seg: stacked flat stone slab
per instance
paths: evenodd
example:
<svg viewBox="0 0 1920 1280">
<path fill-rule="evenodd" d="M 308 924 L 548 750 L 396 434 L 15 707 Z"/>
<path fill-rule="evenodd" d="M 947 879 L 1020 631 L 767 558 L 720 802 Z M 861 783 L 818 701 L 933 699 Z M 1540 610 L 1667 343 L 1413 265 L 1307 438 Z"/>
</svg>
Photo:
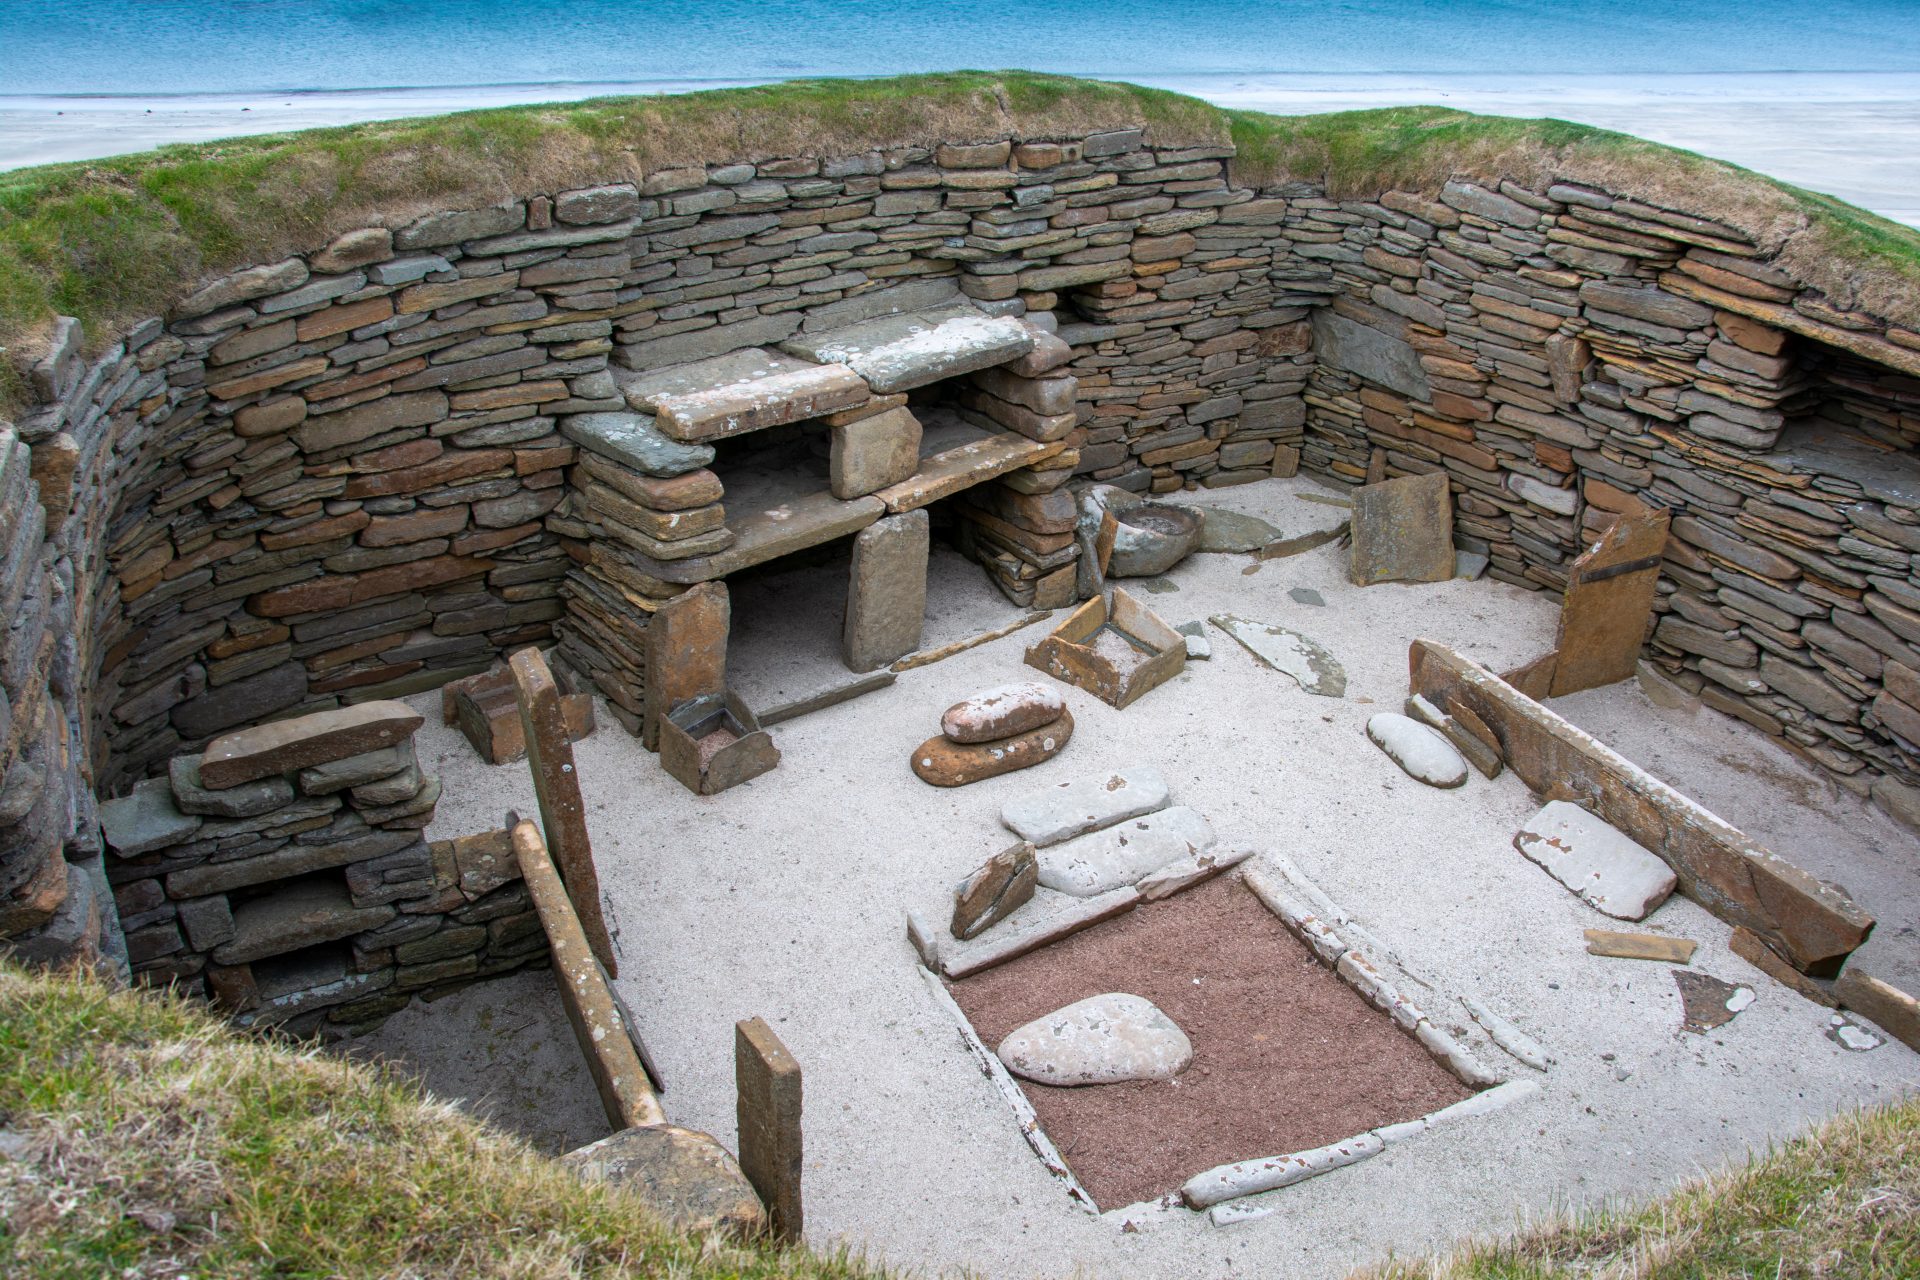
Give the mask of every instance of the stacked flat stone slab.
<svg viewBox="0 0 1920 1280">
<path fill-rule="evenodd" d="M 220 732 L 267 717 L 390 696 L 482 670 L 507 648 L 561 638 L 566 658 L 636 723 L 647 679 L 638 639 L 652 604 L 687 587 L 694 543 L 732 511 L 626 526 L 688 555 L 664 561 L 619 535 L 620 512 L 693 513 L 724 502 L 701 478 L 712 445 L 665 434 L 616 381 L 751 349 L 854 370 L 879 402 L 922 373 L 963 386 L 959 408 L 1000 433 L 924 453 L 919 474 L 854 499 L 842 534 L 968 489 L 966 537 L 1014 599 L 1051 602 L 1047 517 L 1003 508 L 1076 477 L 1154 493 L 1308 471 L 1351 481 L 1445 470 L 1454 494 L 1456 542 L 1503 580 L 1559 591 L 1571 561 L 1611 515 L 1648 503 L 1677 506 L 1649 658 L 1668 680 L 1785 741 L 1908 821 L 1920 821 L 1920 475 L 1913 466 L 1920 317 L 1880 315 L 1809 289 L 1749 236 L 1713 218 L 1587 183 L 1474 185 L 1339 201 L 1304 183 L 1250 191 L 1229 181 L 1230 146 L 1163 147 L 1135 128 L 1083 135 L 694 167 L 354 229 L 303 254 L 206 281 L 170 312 L 92 341 L 62 320 L 27 377 L 34 401 L 0 451 L 0 585 L 9 607 L 0 734 L 0 821 L 0 932 L 40 929 L 38 951 L 99 944 L 81 875 L 99 848 L 90 795 L 114 795 Z M 985 364 L 884 364 L 844 330 L 948 309 L 964 297 Z M 1040 399 L 1073 379 L 1072 429 L 1047 444 L 1019 432 L 1058 430 Z M 637 498 L 578 457 L 630 471 Z M 778 547 L 764 526 L 734 528 L 735 543 Z M 802 353 L 835 332 L 847 361 Z"/>
<path fill-rule="evenodd" d="M 367 1028 L 419 995 L 546 960 L 547 945 L 504 832 L 429 843 L 420 834 L 432 819 L 441 784 L 420 771 L 412 736 L 422 719 L 402 703 L 376 702 L 278 722 L 215 739 L 204 754 L 174 757 L 168 772 L 101 806 L 108 869 L 136 980 L 208 995 L 246 1024 L 283 1026 L 294 1032 L 340 1034 Z"/>
</svg>

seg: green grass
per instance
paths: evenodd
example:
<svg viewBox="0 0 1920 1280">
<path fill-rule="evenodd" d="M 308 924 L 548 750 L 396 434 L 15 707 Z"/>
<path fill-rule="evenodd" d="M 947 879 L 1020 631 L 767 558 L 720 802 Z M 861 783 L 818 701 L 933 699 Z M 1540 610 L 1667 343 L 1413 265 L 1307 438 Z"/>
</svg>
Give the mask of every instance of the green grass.
<svg viewBox="0 0 1920 1280">
<path fill-rule="evenodd" d="M 657 1225 L 636 1200 L 604 1187 L 586 1185 L 517 1142 L 371 1068 L 228 1031 L 199 1007 L 143 992 L 110 993 L 90 979 L 30 976 L 0 964 L 0 1133 L 0 1274 L 19 1280 L 90 1280 L 103 1276 L 311 1277 L 413 1276 L 546 1278 L 666 1275 L 685 1278 L 786 1276 L 838 1280 L 881 1274 L 850 1259 L 673 1234 Z"/>
<path fill-rule="evenodd" d="M 1920 1099 L 1842 1115 L 1736 1169 L 1699 1180 L 1644 1208 L 1606 1211 L 1566 1219 L 1503 1240 L 1467 1244 L 1440 1258 L 1394 1262 L 1365 1273 L 1368 1280 L 1724 1280 L 1910 1280 L 1920 1274 Z"/>
<path fill-rule="evenodd" d="M 1165 144 L 1236 143 L 1235 178 L 1253 186 L 1288 178 L 1324 182 L 1339 196 L 1369 197 L 1391 188 L 1431 192 L 1449 177 L 1584 180 L 1726 221 L 1836 301 L 1920 326 L 1920 234 L 1836 200 L 1706 158 L 1607 131 L 1554 120 L 1512 120 L 1419 106 L 1299 117 L 1221 110 L 1196 99 L 1143 87 L 1016 71 L 960 71 L 883 79 L 797 81 L 751 88 L 518 107 L 164 148 L 130 156 L 0 173 L 0 341 L 14 368 L 0 374 L 0 412 L 21 407 L 25 389 L 17 371 L 37 355 L 51 316 L 78 315 L 97 344 L 130 322 L 159 313 L 211 274 L 318 248 L 334 234 L 381 220 L 396 225 L 432 208 L 471 205 L 575 185 L 641 178 L 663 167 L 1008 137 L 1048 138 L 1139 124 Z"/>
</svg>

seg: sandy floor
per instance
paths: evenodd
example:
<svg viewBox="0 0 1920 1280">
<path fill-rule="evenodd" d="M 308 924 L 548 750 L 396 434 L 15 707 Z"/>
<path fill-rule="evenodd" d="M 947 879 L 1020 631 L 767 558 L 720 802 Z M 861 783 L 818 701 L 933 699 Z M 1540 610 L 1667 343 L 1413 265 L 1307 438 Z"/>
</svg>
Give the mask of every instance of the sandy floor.
<svg viewBox="0 0 1920 1280">
<path fill-rule="evenodd" d="M 1512 775 L 1443 793 L 1411 781 L 1363 737 L 1365 718 L 1403 702 L 1408 640 L 1428 635 L 1498 669 L 1538 655 L 1552 641 L 1555 601 L 1493 582 L 1350 588 L 1337 546 L 1255 566 L 1247 556 L 1195 556 L 1145 601 L 1174 626 L 1222 610 L 1299 629 L 1333 651 L 1350 676 L 1344 700 L 1310 697 L 1215 630 L 1214 655 L 1121 713 L 1068 688 L 1079 731 L 1061 759 L 1035 770 L 945 792 L 918 782 L 905 757 L 953 700 L 1020 675 L 1026 632 L 903 676 L 892 688 L 778 727 L 779 770 L 716 798 L 691 796 L 616 727 L 575 748 L 623 973 L 619 982 L 669 1080 L 668 1115 L 732 1142 L 731 1022 L 758 1013 L 784 1038 L 807 1071 L 807 1224 L 814 1243 L 843 1241 L 934 1274 L 968 1265 L 987 1277 L 1270 1275 L 1331 1276 L 1388 1250 L 1419 1251 L 1570 1202 L 1644 1196 L 1844 1106 L 1891 1098 L 1920 1084 L 1920 1058 L 1897 1044 L 1850 1054 L 1823 1036 L 1827 1013 L 1778 987 L 1726 951 L 1728 928 L 1682 898 L 1660 909 L 1649 927 L 1699 940 L 1698 970 L 1756 986 L 1758 1002 L 1705 1038 L 1679 1032 L 1679 1000 L 1666 966 L 1586 956 L 1580 929 L 1607 923 L 1511 849 L 1511 834 L 1536 806 Z M 1256 839 L 1285 854 L 1440 989 L 1476 994 L 1546 1045 L 1558 1061 L 1533 1100 L 1289 1190 L 1286 1212 L 1225 1230 L 1188 1217 L 1128 1234 L 1073 1207 L 1034 1157 L 915 969 L 902 927 L 905 907 L 927 902 L 1007 840 L 995 817 L 1004 799 L 1038 783 L 1148 760 L 1227 837 Z M 1565 701 L 1570 714 L 1791 858 L 1844 883 L 1884 920 L 1874 946 L 1913 973 L 1920 845 L 1772 745 L 1717 715 L 1660 712 L 1630 683 Z M 418 740 L 422 761 L 446 780 L 435 837 L 496 826 L 506 805 L 533 810 L 524 768 L 482 766 L 461 738 L 433 716 Z M 1303 507 L 1290 480 L 1197 496 L 1298 528 Z M 489 1001 L 476 995 L 445 1000 L 411 1023 L 416 1041 L 451 1038 Z M 533 1056 L 551 1054 L 563 1024 L 547 1017 Z M 1318 591 L 1325 606 L 1295 603 L 1292 588 Z M 496 1013 L 486 1052 L 505 1054 Z M 557 1083 L 554 1106 L 580 1104 Z"/>
<path fill-rule="evenodd" d="M 1615 129 L 1733 162 L 1852 202 L 1899 221 L 1920 225 L 1920 74 L 1898 72 L 1592 75 L 1338 73 L 1143 77 L 1141 82 L 1205 98 L 1223 106 L 1299 114 L 1422 103 L 1500 115 L 1549 116 Z M 174 143 L 532 102 L 723 87 L 717 82 L 629 84 L 544 84 L 255 95 L 60 97 L 0 94 L 0 169 L 119 154 Z"/>
</svg>

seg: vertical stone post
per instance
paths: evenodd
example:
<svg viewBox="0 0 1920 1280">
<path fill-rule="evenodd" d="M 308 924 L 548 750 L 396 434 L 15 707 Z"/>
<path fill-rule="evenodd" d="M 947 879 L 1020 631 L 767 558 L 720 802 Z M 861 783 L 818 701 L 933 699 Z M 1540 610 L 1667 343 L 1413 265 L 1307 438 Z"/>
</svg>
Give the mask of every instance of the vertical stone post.
<svg viewBox="0 0 1920 1280">
<path fill-rule="evenodd" d="M 735 1044 L 739 1165 L 768 1209 L 773 1235 L 786 1243 L 800 1242 L 803 1226 L 802 1181 L 802 1072 L 798 1063 L 764 1020 L 757 1017 L 736 1023 Z"/>
<path fill-rule="evenodd" d="M 645 632 L 646 669 L 643 695 L 642 744 L 649 750 L 658 750 L 660 721 L 682 702 L 704 695 L 719 695 L 725 692 L 727 647 L 730 624 L 730 597 L 724 582 L 699 583 L 657 608 Z"/>
<path fill-rule="evenodd" d="M 843 635 L 843 656 L 850 670 L 868 672 L 918 648 L 924 621 L 931 522 L 925 508 L 879 520 L 855 536 Z"/>
</svg>

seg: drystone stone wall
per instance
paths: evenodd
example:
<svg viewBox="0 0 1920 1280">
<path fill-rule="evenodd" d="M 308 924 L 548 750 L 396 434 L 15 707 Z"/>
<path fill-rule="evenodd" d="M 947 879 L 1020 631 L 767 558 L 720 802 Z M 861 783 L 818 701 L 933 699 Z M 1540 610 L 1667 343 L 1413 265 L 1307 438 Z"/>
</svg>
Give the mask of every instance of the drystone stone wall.
<svg viewBox="0 0 1920 1280">
<path fill-rule="evenodd" d="M 371 702 L 349 709 L 311 714 L 221 736 L 202 754 L 174 756 L 166 772 L 99 806 L 110 880 L 134 979 L 210 997 L 243 1025 L 277 1026 L 295 1034 L 348 1033 L 375 1024 L 420 995 L 547 960 L 547 941 L 503 830 L 431 843 L 422 838 L 440 796 L 440 781 L 421 772 L 412 743 L 421 717 L 399 702 Z"/>
<path fill-rule="evenodd" d="M 1053 604 L 1073 554 L 1063 485 L 1095 480 L 1151 492 L 1241 483 L 1303 467 L 1335 481 L 1444 469 L 1452 479 L 1462 546 L 1487 553 L 1496 577 L 1552 590 L 1591 531 L 1641 501 L 1676 511 L 1650 659 L 1679 686 L 1783 739 L 1906 818 L 1920 815 L 1920 590 L 1912 556 L 1920 550 L 1920 335 L 1810 293 L 1728 225 L 1588 186 L 1453 182 L 1440 193 L 1341 202 L 1304 183 L 1255 192 L 1232 183 L 1229 147 L 1166 148 L 1130 128 L 1064 140 L 973 143 L 685 169 L 369 226 L 299 256 L 216 279 L 90 358 L 71 321 L 32 376 L 41 404 L 0 437 L 0 580 L 10 626 L 0 658 L 0 926 L 32 954 L 57 954 L 103 923 L 96 796 L 113 796 L 236 726 L 424 689 L 482 669 L 510 647 L 551 641 L 632 728 L 644 707 L 646 621 L 700 575 L 658 568 L 725 554 L 726 478 L 698 454 L 652 470 L 580 442 L 618 436 L 664 446 L 638 382 L 732 352 L 804 352 L 819 332 L 962 303 L 1065 348 L 1023 372 L 976 371 L 949 392 L 962 417 L 1040 447 L 960 495 L 962 540 L 1014 599 Z M 869 389 L 832 430 L 885 420 L 896 397 Z"/>
</svg>

